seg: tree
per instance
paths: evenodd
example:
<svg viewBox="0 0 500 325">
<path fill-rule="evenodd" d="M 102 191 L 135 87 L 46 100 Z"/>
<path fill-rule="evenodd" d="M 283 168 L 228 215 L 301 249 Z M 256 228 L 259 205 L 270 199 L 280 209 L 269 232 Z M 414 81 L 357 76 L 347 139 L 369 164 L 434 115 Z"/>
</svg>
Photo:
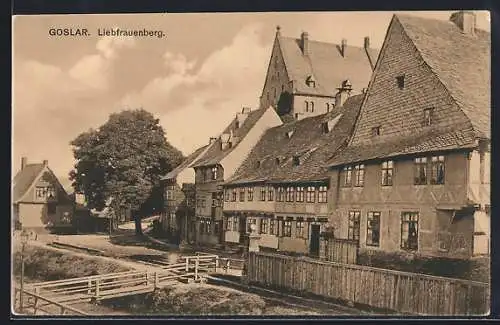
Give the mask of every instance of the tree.
<svg viewBox="0 0 500 325">
<path fill-rule="evenodd" d="M 152 198 L 162 198 L 157 194 L 160 184 L 160 177 L 176 167 L 184 158 L 180 151 L 168 143 L 165 137 L 165 133 L 158 120 L 150 113 L 142 109 L 124 111 L 111 114 L 107 122 L 96 130 L 92 129 L 77 136 L 71 143 L 76 164 L 69 175 L 76 193 L 84 193 L 88 204 L 89 208 L 103 209 L 107 200 L 111 199 L 113 210 L 118 211 L 125 209 L 131 209 L 136 225 L 136 234 L 142 235 L 141 220 L 145 203 Z M 152 206 L 149 201 L 145 206 Z"/>
</svg>

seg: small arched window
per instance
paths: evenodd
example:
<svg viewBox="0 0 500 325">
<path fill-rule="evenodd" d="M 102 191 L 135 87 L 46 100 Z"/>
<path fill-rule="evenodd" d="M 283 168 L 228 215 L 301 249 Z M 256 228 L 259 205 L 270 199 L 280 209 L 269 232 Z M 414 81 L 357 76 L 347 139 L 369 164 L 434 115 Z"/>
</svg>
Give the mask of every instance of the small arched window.
<svg viewBox="0 0 500 325">
<path fill-rule="evenodd" d="M 305 101 L 305 112 L 308 112 L 309 110 L 309 102 L 307 101 Z"/>
<path fill-rule="evenodd" d="M 314 103 L 312 100 L 310 103 L 310 108 L 311 112 L 314 112 Z"/>
</svg>

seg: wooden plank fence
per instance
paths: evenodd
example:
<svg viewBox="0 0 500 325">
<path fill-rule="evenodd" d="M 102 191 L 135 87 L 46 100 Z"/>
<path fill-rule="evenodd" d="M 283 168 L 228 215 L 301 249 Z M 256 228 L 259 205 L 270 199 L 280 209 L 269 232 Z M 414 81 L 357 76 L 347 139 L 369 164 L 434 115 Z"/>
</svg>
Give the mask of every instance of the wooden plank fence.
<svg viewBox="0 0 500 325">
<path fill-rule="evenodd" d="M 347 264 L 357 264 L 359 248 L 359 242 L 354 240 L 343 239 L 337 238 L 327 238 L 322 241 L 325 246 L 324 253 L 325 254 L 324 258 L 329 261 Z"/>
<path fill-rule="evenodd" d="M 302 257 L 298 258 L 268 253 L 256 252 L 250 252 L 248 260 L 248 282 L 268 286 L 304 292 L 384 309 L 413 314 L 442 316 L 471 315 L 484 315 L 488 313 L 490 301 L 490 286 L 486 283 L 397 271 L 350 264 L 320 261 Z"/>
</svg>

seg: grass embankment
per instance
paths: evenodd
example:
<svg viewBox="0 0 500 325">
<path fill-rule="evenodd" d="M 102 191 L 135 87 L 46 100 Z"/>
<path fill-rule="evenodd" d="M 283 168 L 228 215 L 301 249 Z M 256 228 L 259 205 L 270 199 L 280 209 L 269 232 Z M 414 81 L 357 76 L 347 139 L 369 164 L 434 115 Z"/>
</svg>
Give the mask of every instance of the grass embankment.
<svg viewBox="0 0 500 325">
<path fill-rule="evenodd" d="M 42 247 L 26 246 L 25 253 L 25 276 L 32 280 L 47 281 L 111 273 L 129 271 L 130 269 L 125 267 L 120 264 L 107 261 L 94 257 L 88 257 L 78 256 Z M 15 276 L 19 276 L 21 272 L 21 254 L 18 250 L 14 252 L 13 261 L 13 271 Z"/>
<path fill-rule="evenodd" d="M 307 308 L 292 308 L 267 301 L 263 298 L 257 295 L 244 292 L 233 289 L 206 284 L 180 284 L 176 286 L 163 288 L 154 292 L 145 294 L 120 298 L 110 301 L 102 302 L 108 306 L 113 307 L 113 309 L 124 309 L 136 315 L 255 315 L 320 315 L 320 313 Z"/>
</svg>

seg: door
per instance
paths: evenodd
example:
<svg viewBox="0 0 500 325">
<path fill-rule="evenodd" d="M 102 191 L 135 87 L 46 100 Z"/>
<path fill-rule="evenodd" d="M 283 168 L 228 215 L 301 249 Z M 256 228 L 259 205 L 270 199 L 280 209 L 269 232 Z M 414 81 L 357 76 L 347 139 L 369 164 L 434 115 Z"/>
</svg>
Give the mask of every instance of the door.
<svg viewBox="0 0 500 325">
<path fill-rule="evenodd" d="M 320 240 L 320 225 L 314 224 L 312 224 L 311 227 L 310 246 L 310 255 L 315 256 L 319 256 Z"/>
<path fill-rule="evenodd" d="M 246 218 L 242 216 L 240 216 L 238 217 L 239 223 L 239 229 L 240 241 L 239 239 L 240 244 L 244 244 L 245 243 L 246 233 Z"/>
</svg>

